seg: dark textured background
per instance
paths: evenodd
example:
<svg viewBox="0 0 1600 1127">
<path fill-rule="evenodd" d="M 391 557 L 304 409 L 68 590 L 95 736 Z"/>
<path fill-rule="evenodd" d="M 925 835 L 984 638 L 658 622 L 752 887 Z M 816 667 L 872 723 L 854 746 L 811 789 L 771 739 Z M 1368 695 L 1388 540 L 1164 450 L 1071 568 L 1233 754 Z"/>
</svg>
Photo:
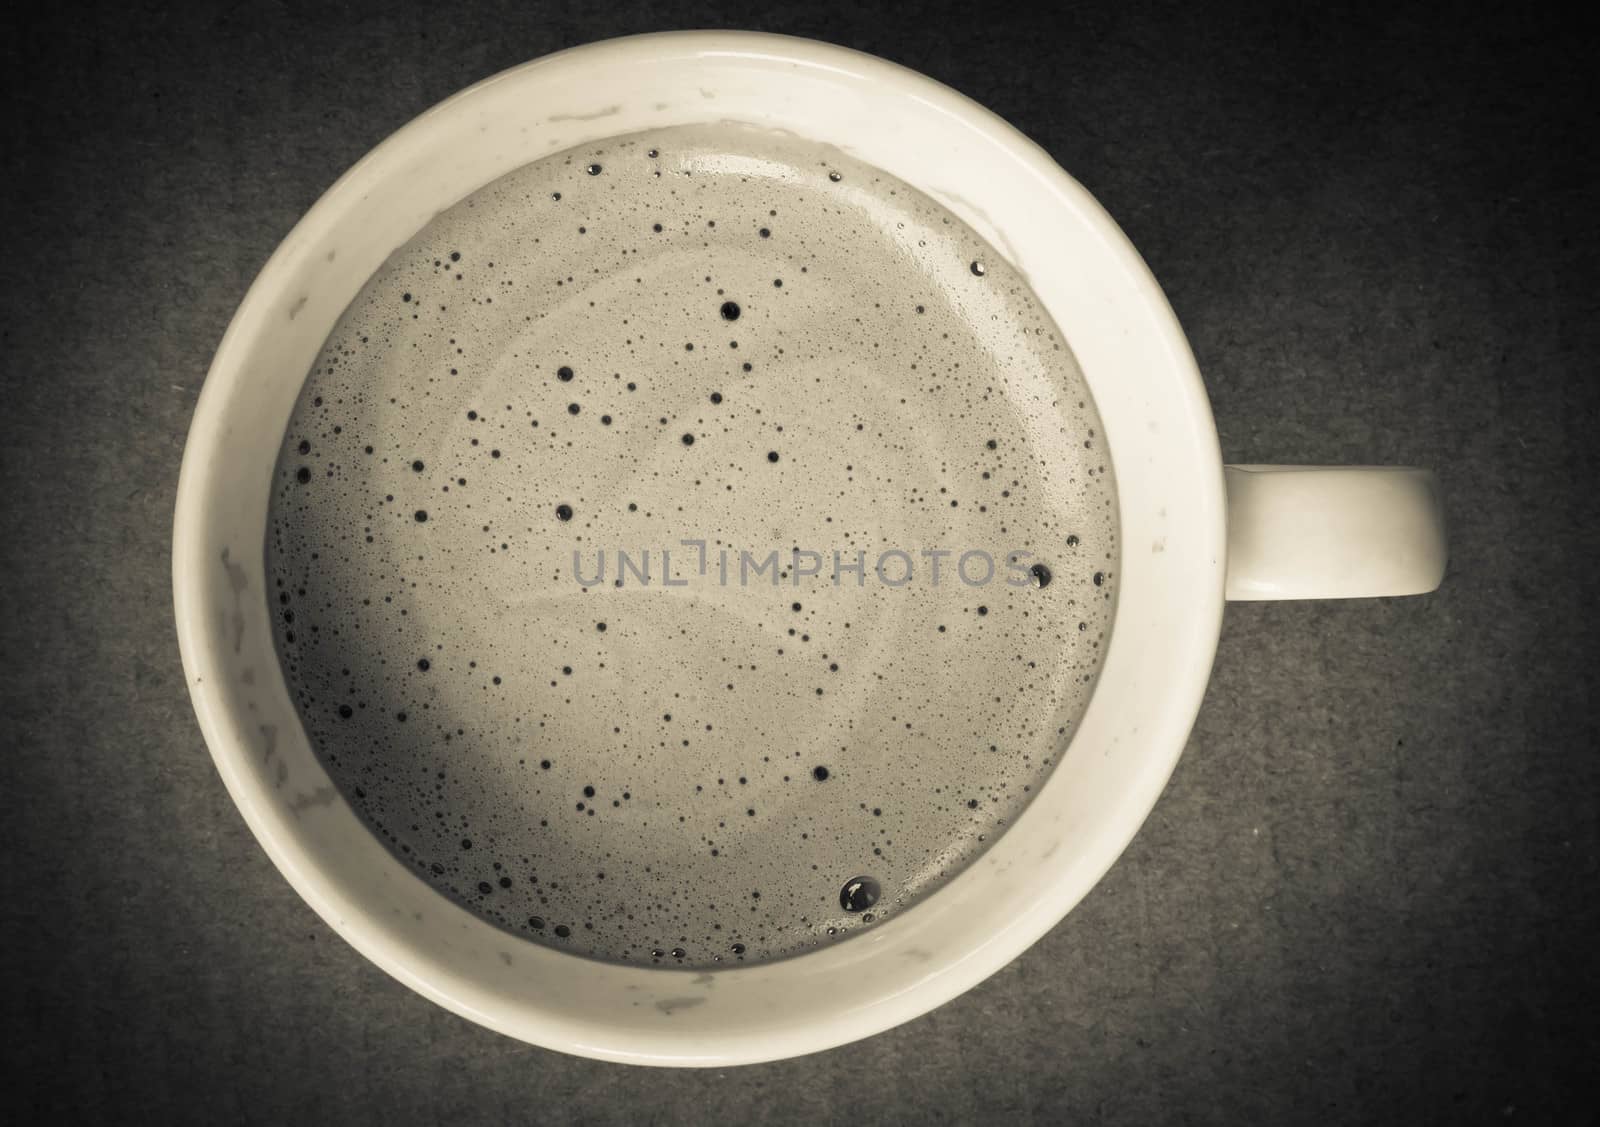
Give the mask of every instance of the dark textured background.
<svg viewBox="0 0 1600 1127">
<path fill-rule="evenodd" d="M 204 9 L 134 1 L 103 10 L 26 5 L 0 16 L 5 97 L 0 408 L 0 803 L 0 1121 L 78 1117 L 226 1122 L 1448 1122 L 1594 1122 L 1600 1041 L 1600 755 L 1594 699 L 1599 335 L 1594 29 L 1554 23 L 1549 4 L 1421 17 L 1389 4 L 1366 12 L 1090 3 L 1038 18 L 1024 4 L 935 10 L 831 0 L 769 12 L 741 3 L 243 4 Z M 1232 606 L 1204 711 L 1167 794 L 1122 862 L 1069 918 L 1019 961 L 958 1001 L 887 1035 L 803 1060 L 720 1072 L 666 1074 L 571 1059 L 502 1039 L 431 1006 L 364 962 L 299 901 L 252 840 L 215 775 L 186 701 L 170 611 L 169 525 L 184 433 L 210 354 L 255 270 L 320 191 L 371 146 L 434 101 L 489 73 L 558 48 L 630 31 L 739 25 L 826 38 L 907 63 L 976 97 L 1039 141 L 1100 198 L 1143 251 L 1192 336 L 1230 460 L 1416 463 L 1438 468 L 1447 494 L 1454 560 L 1442 591 L 1424 599 Z"/>
</svg>

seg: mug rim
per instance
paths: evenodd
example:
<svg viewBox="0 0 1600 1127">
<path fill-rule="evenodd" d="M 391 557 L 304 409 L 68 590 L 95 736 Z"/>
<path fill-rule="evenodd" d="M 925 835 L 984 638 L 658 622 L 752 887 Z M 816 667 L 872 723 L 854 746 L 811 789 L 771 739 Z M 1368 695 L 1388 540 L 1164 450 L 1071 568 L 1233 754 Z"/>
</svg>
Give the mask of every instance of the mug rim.
<svg viewBox="0 0 1600 1127">
<path fill-rule="evenodd" d="M 297 223 L 256 276 L 221 341 L 202 391 L 185 449 L 174 522 L 173 573 L 178 632 L 190 694 L 207 743 L 230 794 L 259 842 L 296 890 L 348 943 L 405 984 L 464 1017 L 526 1041 L 586 1056 L 639 1063 L 723 1065 L 773 1059 L 832 1047 L 891 1027 L 948 1001 L 1011 961 L 1065 915 L 1112 864 L 1145 819 L 1179 758 L 1200 703 L 1220 632 L 1225 543 L 1222 461 L 1208 399 L 1181 327 L 1150 271 L 1115 222 L 1045 151 L 991 111 L 938 81 L 882 58 L 814 40 L 749 32 L 681 31 L 624 37 L 585 44 L 527 62 L 476 82 L 420 114 L 374 147 L 334 183 Z M 514 1021 L 485 1007 L 435 962 L 400 948 L 360 915 L 343 911 L 310 857 L 275 830 L 252 778 L 238 768 L 244 755 L 228 701 L 216 686 L 226 674 L 213 638 L 201 625 L 207 597 L 196 575 L 208 518 L 204 480 L 208 465 L 224 452 L 216 428 L 243 357 L 245 327 L 261 309 L 281 303 L 292 261 L 305 236 L 355 191 L 394 172 L 394 156 L 416 140 L 428 124 L 466 111 L 489 92 L 519 83 L 557 60 L 649 51 L 669 45 L 674 52 L 740 56 L 768 64 L 840 68 L 913 97 L 935 100 L 958 124 L 987 134 L 1043 180 L 1089 224 L 1129 276 L 1145 313 L 1153 316 L 1170 369 L 1163 375 L 1181 391 L 1191 432 L 1181 438 L 1196 450 L 1193 481 L 1183 483 L 1198 511 L 1196 558 L 1209 558 L 1194 583 L 1187 621 L 1174 623 L 1175 644 L 1187 654 L 1187 666 L 1165 683 L 1137 793 L 1127 795 L 1116 829 L 1083 864 L 1077 894 L 1051 901 L 929 977 L 917 995 L 888 999 L 875 1011 L 842 1012 L 805 1030 L 784 1030 L 706 1052 L 666 1053 L 626 1031 L 575 1030 L 524 1012 Z M 1120 605 L 1107 650 L 1116 648 Z"/>
</svg>

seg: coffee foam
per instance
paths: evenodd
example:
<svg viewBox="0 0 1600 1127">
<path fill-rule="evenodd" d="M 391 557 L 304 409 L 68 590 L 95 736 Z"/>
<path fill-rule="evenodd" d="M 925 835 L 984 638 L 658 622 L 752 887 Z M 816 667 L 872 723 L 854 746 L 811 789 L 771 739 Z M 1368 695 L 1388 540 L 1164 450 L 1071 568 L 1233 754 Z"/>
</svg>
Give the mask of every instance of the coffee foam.
<svg viewBox="0 0 1600 1127">
<path fill-rule="evenodd" d="M 1070 351 L 1022 279 L 970 229 L 926 196 L 830 147 L 726 123 L 652 131 L 557 154 L 513 172 L 439 215 L 372 278 L 333 331 L 298 400 L 275 473 L 267 547 L 281 657 L 307 733 L 343 795 L 398 856 L 447 896 L 517 934 L 595 958 L 695 966 L 783 957 L 861 931 L 906 908 L 969 862 L 1021 812 L 1066 748 L 1092 688 L 1114 607 L 1115 491 L 1098 417 Z M 996 574 L 981 587 L 960 582 L 959 555 L 987 551 Z M 913 580 L 891 587 L 873 565 L 894 548 L 911 559 Z M 779 566 L 738 583 L 742 550 L 758 562 L 777 549 Z M 820 554 L 819 575 L 794 566 L 793 548 Z M 833 552 L 865 568 L 834 581 Z M 636 565 L 617 586 L 617 549 Z M 932 584 L 929 549 L 949 550 Z M 663 549 L 679 586 L 663 586 Z"/>
</svg>

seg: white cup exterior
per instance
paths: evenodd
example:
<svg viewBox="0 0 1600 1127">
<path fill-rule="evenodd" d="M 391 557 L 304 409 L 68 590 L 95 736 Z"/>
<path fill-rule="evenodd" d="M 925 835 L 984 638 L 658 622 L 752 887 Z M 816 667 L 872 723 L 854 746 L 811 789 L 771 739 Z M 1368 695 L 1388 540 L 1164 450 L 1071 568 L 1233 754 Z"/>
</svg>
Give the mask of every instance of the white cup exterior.
<svg viewBox="0 0 1600 1127">
<path fill-rule="evenodd" d="M 1180 754 L 1200 704 L 1220 631 L 1227 536 L 1223 468 L 1209 404 L 1184 334 L 1152 275 L 1112 219 L 1042 150 L 989 111 L 931 79 L 877 58 L 812 41 L 738 32 L 682 32 L 606 41 L 551 55 L 476 84 L 404 126 L 344 175 L 287 236 L 250 288 L 215 355 L 187 440 L 175 517 L 173 573 L 178 631 L 191 698 L 219 772 L 257 839 L 302 897 L 355 948 L 417 992 L 473 1021 L 531 1043 L 584 1056 L 648 1065 L 722 1066 L 802 1055 L 871 1035 L 935 1008 L 1009 963 L 1072 909 L 1120 854 L 1156 801 Z M 974 864 L 908 910 L 853 938 L 785 961 L 704 971 L 610 964 L 572 956 L 501 931 L 447 900 L 388 852 L 342 799 L 312 752 L 274 654 L 263 555 L 271 470 L 298 391 L 334 323 L 371 274 L 434 215 L 495 178 L 544 155 L 626 132 L 722 120 L 761 124 L 832 144 L 916 186 L 975 228 L 1026 277 L 1078 358 L 1099 410 L 1116 478 L 1121 532 L 1116 616 L 1099 681 L 1075 736 L 1031 805 Z"/>
</svg>

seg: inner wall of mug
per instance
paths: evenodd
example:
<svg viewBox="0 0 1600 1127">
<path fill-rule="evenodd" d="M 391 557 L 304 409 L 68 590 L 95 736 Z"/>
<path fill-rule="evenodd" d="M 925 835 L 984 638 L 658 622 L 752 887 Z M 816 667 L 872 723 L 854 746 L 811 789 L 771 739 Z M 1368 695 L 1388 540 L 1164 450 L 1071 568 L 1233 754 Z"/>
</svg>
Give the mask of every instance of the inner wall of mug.
<svg viewBox="0 0 1600 1127">
<path fill-rule="evenodd" d="M 259 839 L 303 896 L 365 954 L 429 997 L 491 1027 L 553 1048 L 644 1063 L 717 1064 L 790 1055 L 862 1036 L 929 1009 L 1005 964 L 1075 904 L 1122 849 L 1164 783 L 1192 719 L 1210 663 L 1221 604 L 1221 482 L 1215 435 L 1186 344 L 1149 275 L 1105 215 L 1037 149 L 988 113 L 933 82 L 864 55 L 781 37 L 688 33 L 621 40 L 565 52 L 486 81 L 415 120 L 351 170 L 291 233 L 253 286 L 220 347 L 198 408 L 180 486 L 174 565 L 181 641 L 195 705 L 224 780 Z M 312 751 L 283 680 L 272 642 L 262 564 L 269 482 L 279 442 L 308 369 L 344 308 L 386 258 L 442 210 L 510 170 L 577 144 L 644 129 L 730 120 L 778 128 L 834 145 L 917 186 L 964 220 L 1022 271 L 1076 353 L 1102 416 L 1118 485 L 1122 551 L 1118 616 L 1095 694 L 1070 748 L 1026 812 L 970 868 L 902 915 L 844 943 L 783 961 L 705 973 L 590 962 L 516 938 L 447 901 L 393 857 L 348 808 Z"/>
</svg>

